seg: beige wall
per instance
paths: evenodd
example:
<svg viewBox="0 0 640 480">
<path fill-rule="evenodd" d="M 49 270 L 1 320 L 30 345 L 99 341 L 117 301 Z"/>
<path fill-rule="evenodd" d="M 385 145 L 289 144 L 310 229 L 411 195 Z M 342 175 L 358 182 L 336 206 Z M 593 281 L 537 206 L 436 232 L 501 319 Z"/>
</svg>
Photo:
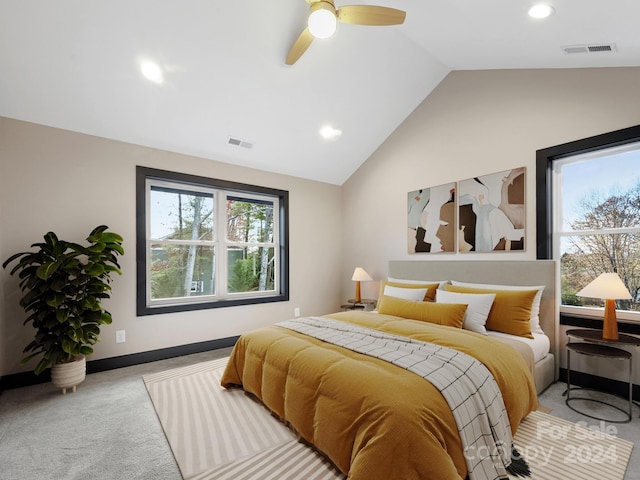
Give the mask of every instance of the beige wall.
<svg viewBox="0 0 640 480">
<path fill-rule="evenodd" d="M 386 278 L 388 259 L 535 259 L 535 151 L 539 149 L 635 125 L 640 124 L 640 68 L 614 69 L 471 71 L 452 72 L 440 84 L 350 179 L 343 186 L 344 216 L 343 243 L 345 264 L 341 278 L 350 276 L 353 265 L 363 266 L 376 280 Z M 526 166 L 527 209 L 526 218 L 526 251 L 519 253 L 453 254 L 407 254 L 406 194 L 410 191 L 522 166 Z M 377 296 L 378 282 L 363 283 L 363 296 Z M 348 280 L 343 280 L 343 290 L 350 293 L 352 286 Z"/>
<path fill-rule="evenodd" d="M 354 286 L 350 279 L 354 266 L 362 266 L 377 280 L 385 277 L 388 259 L 494 259 L 504 255 L 510 259 L 535 259 L 535 150 L 640 123 L 640 68 L 614 69 L 480 71 L 452 72 L 341 188 L 323 184 L 0 118 L 0 260 L 26 247 L 51 228 L 64 237 L 82 239 L 96 225 L 103 222 L 126 237 L 127 254 L 123 259 L 124 276 L 117 278 L 108 308 L 114 315 L 114 325 L 103 329 L 103 341 L 96 347 L 96 359 L 231 336 L 289 316 L 298 305 L 304 314 L 328 313 L 353 294 Z M 270 186 L 291 191 L 291 302 L 135 318 L 135 164 Z M 406 244 L 406 192 L 521 166 L 527 167 L 527 250 L 521 253 L 408 255 Z M 31 336 L 20 324 L 24 315 L 17 307 L 17 281 L 0 270 L 0 338 L 0 375 L 27 369 L 18 365 L 21 350 Z M 377 297 L 378 282 L 363 283 L 363 297 Z M 127 343 L 114 344 L 116 329 L 127 329 Z"/>
<path fill-rule="evenodd" d="M 238 335 L 248 330 L 293 316 L 294 307 L 300 307 L 302 314 L 322 314 L 336 310 L 341 301 L 340 287 L 335 280 L 340 276 L 341 243 L 341 190 L 338 186 L 255 170 L 12 120 L 0 117 L 0 258 L 2 262 L 13 253 L 25 250 L 51 229 L 67 240 L 82 241 L 96 225 L 105 224 L 125 238 L 125 255 L 120 263 L 124 274 L 114 280 L 112 298 L 104 304 L 114 317 L 113 324 L 102 329 L 102 341 L 97 345 L 92 359 L 99 359 Z M 290 194 L 290 301 L 192 312 L 135 317 L 135 165 L 170 170 L 287 190 Z M 0 375 L 32 369 L 35 363 L 21 367 L 22 349 L 32 338 L 32 329 L 21 326 L 25 315 L 17 304 L 20 297 L 17 279 L 0 268 Z M 126 330 L 127 343 L 115 344 L 115 330 Z"/>
</svg>

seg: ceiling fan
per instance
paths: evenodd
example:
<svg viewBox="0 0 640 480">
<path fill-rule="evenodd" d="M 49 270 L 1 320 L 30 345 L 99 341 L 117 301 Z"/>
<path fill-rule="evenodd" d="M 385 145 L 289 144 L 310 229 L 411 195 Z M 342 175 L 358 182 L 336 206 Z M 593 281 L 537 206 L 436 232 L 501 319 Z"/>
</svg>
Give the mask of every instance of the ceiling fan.
<svg viewBox="0 0 640 480">
<path fill-rule="evenodd" d="M 310 5 L 310 12 L 308 20 L 308 25 L 295 42 L 288 53 L 285 63 L 292 66 L 307 49 L 315 38 L 327 38 L 335 32 L 337 22 L 352 24 L 373 26 L 396 25 L 404 23 L 406 12 L 388 7 L 365 5 L 353 5 L 336 8 L 333 0 L 306 0 Z"/>
</svg>

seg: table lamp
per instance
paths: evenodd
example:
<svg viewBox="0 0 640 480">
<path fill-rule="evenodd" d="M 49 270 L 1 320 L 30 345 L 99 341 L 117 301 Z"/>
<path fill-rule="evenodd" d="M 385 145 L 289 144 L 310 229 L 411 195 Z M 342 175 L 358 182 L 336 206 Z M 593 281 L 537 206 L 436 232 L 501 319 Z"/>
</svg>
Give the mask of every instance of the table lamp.
<svg viewBox="0 0 640 480">
<path fill-rule="evenodd" d="M 615 299 L 631 299 L 632 297 L 617 273 L 603 273 L 576 294 L 578 296 L 603 299 L 605 300 L 605 307 L 602 339 L 611 340 L 618 340 L 618 334 Z"/>
<path fill-rule="evenodd" d="M 361 290 L 360 281 L 372 281 L 372 279 L 368 273 L 364 269 L 360 267 L 356 267 L 352 276 L 352 280 L 356 282 L 356 287 L 355 298 L 354 303 L 361 303 Z"/>
</svg>

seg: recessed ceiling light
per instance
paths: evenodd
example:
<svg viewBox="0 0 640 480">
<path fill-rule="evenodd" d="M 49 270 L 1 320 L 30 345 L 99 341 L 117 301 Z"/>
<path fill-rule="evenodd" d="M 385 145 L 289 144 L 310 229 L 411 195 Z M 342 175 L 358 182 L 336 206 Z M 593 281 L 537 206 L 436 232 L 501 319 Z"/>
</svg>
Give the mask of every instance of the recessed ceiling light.
<svg viewBox="0 0 640 480">
<path fill-rule="evenodd" d="M 546 18 L 553 14 L 555 10 L 553 6 L 546 4 L 537 4 L 530 7 L 528 11 L 529 16 L 533 18 L 539 19 Z"/>
<path fill-rule="evenodd" d="M 319 133 L 324 139 L 331 140 L 335 140 L 339 138 L 342 134 L 342 131 L 333 127 L 329 125 L 325 125 L 327 126 L 323 126 L 319 131 Z"/>
<path fill-rule="evenodd" d="M 145 60 L 140 62 L 140 67 L 141 71 L 145 78 L 152 82 L 157 84 L 161 84 L 164 82 L 164 78 L 162 70 L 158 64 L 151 61 Z"/>
</svg>

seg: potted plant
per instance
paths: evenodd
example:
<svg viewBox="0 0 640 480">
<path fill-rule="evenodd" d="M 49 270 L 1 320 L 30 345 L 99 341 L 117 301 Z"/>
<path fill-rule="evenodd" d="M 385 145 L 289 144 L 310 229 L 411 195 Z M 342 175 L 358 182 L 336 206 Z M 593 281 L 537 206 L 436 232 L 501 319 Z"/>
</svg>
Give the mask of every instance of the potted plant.
<svg viewBox="0 0 640 480">
<path fill-rule="evenodd" d="M 32 244 L 38 250 L 14 254 L 3 263 L 4 268 L 14 261 L 18 261 L 9 274 L 19 273 L 21 291 L 25 292 L 19 303 L 29 315 L 23 324 L 31 322 L 36 331 L 34 339 L 23 349 L 28 355 L 22 360 L 23 364 L 35 357 L 42 356 L 34 371 L 37 376 L 51 366 L 52 383 L 66 393 L 66 388 L 73 388 L 85 378 L 86 371 L 85 356 L 93 353 L 93 345 L 99 340 L 100 326 L 112 322 L 111 314 L 102 307 L 101 301 L 110 297 L 112 273 L 122 274 L 116 257 L 124 254 L 121 235 L 107 231 L 107 226 L 102 225 L 95 228 L 87 238 L 88 247 L 58 239 L 55 233 L 49 231 L 44 237 L 44 243 Z"/>
</svg>

